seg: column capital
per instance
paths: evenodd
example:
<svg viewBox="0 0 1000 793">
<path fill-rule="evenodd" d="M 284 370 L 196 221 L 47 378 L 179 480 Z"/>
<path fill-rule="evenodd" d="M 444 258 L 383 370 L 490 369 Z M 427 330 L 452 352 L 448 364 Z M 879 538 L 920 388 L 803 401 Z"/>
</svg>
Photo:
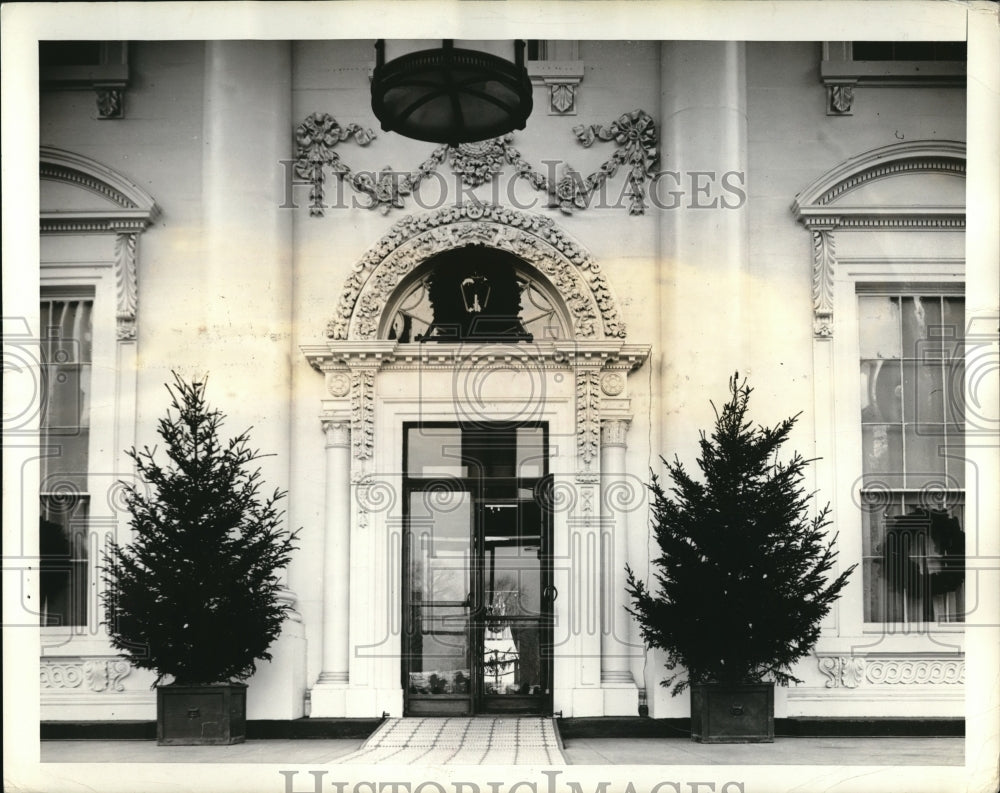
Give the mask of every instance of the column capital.
<svg viewBox="0 0 1000 793">
<path fill-rule="evenodd" d="M 626 437 L 631 418 L 617 418 L 601 420 L 601 442 L 602 448 L 617 447 L 626 447 Z"/>
<path fill-rule="evenodd" d="M 326 440 L 326 448 L 347 447 L 350 445 L 350 419 L 346 416 L 324 415 L 320 417 L 321 424 Z"/>
</svg>

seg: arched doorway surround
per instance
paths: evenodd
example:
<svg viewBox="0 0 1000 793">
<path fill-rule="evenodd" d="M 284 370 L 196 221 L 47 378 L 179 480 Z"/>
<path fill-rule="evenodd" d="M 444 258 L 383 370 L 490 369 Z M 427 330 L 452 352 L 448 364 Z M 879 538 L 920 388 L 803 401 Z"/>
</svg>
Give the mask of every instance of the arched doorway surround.
<svg viewBox="0 0 1000 793">
<path fill-rule="evenodd" d="M 592 601 L 598 605 L 596 624 L 611 627 L 557 637 L 551 708 L 567 715 L 630 715 L 637 712 L 638 689 L 628 666 L 637 649 L 628 645 L 623 562 L 641 550 L 627 548 L 627 506 L 608 496 L 625 472 L 626 434 L 632 417 L 627 376 L 647 359 L 650 347 L 626 342 L 625 327 L 608 279 L 590 254 L 548 218 L 493 205 L 473 204 L 402 219 L 360 259 L 345 283 L 324 343 L 301 347 L 309 363 L 326 377 L 320 417 L 326 440 L 325 576 L 322 668 L 310 693 L 313 716 L 402 714 L 400 621 L 401 579 L 395 528 L 404 524 L 401 504 L 403 428 L 417 422 L 541 422 L 559 442 L 550 455 L 554 487 L 571 494 L 571 506 L 553 515 L 553 553 L 568 562 L 556 574 L 554 587 L 565 594 L 554 603 L 556 625 L 570 626 Z M 509 252 L 524 262 L 523 273 L 538 285 L 568 321 L 567 338 L 536 339 L 530 342 L 420 343 L 389 338 L 389 320 L 422 264 L 436 254 L 467 246 L 482 246 Z"/>
</svg>

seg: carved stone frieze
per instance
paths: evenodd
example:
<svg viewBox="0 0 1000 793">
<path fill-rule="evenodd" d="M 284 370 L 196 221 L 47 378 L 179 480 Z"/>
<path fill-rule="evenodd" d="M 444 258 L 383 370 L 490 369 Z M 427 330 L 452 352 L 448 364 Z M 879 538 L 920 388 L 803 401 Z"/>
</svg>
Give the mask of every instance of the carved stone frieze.
<svg viewBox="0 0 1000 793">
<path fill-rule="evenodd" d="M 965 659 L 888 658 L 853 656 L 819 656 L 818 661 L 819 671 L 827 678 L 825 687 L 853 689 L 871 685 L 934 685 L 960 685 L 965 683 Z"/>
<path fill-rule="evenodd" d="M 121 341 L 130 341 L 136 339 L 137 285 L 137 271 L 136 260 L 137 233 L 120 234 L 115 237 L 115 279 L 117 298 L 117 338 Z"/>
<path fill-rule="evenodd" d="M 599 452 L 600 444 L 600 396 L 598 390 L 599 372 L 592 368 L 587 367 L 576 370 L 576 418 L 578 454 L 583 470 L 589 470 Z"/>
<path fill-rule="evenodd" d="M 374 448 L 374 372 L 369 369 L 360 369 L 351 372 L 351 426 L 350 426 L 353 455 L 356 460 L 363 461 L 372 459 Z"/>
<path fill-rule="evenodd" d="M 126 661 L 119 659 L 96 659 L 83 661 L 79 660 L 52 662 L 43 660 L 40 667 L 40 684 L 42 689 L 88 689 L 94 692 L 119 692 L 124 691 L 123 679 L 130 674 L 132 668 Z"/>
<path fill-rule="evenodd" d="M 365 207 L 385 212 L 405 207 L 406 200 L 426 178 L 446 162 L 465 186 L 476 187 L 494 178 L 507 164 L 513 167 L 515 179 L 527 182 L 533 189 L 546 195 L 550 205 L 566 213 L 587 208 L 593 195 L 625 165 L 628 171 L 629 214 L 640 215 L 645 213 L 645 185 L 658 161 L 656 125 L 651 116 L 638 108 L 606 125 L 577 126 L 573 131 L 580 143 L 587 148 L 597 140 L 616 143 L 616 151 L 597 171 L 585 177 L 568 168 L 558 180 L 554 173 L 545 173 L 528 162 L 511 144 L 513 136 L 509 134 L 482 142 L 437 147 L 415 170 L 397 170 L 389 166 L 377 172 L 356 172 L 340 158 L 334 146 L 353 137 L 359 145 L 366 146 L 376 137 L 374 133 L 355 124 L 341 127 L 329 113 L 311 113 L 296 129 L 297 152 L 294 169 L 296 175 L 310 183 L 310 215 L 324 215 L 325 177 L 327 168 L 339 181 L 366 197 Z M 550 85 L 550 106 L 559 114 L 575 113 L 576 80 L 557 80 Z"/>
<path fill-rule="evenodd" d="M 408 216 L 397 223 L 354 267 L 343 288 L 335 317 L 328 324 L 328 337 L 335 339 L 372 340 L 377 338 L 383 314 L 397 286 L 418 266 L 436 253 L 471 244 L 482 244 L 509 251 L 533 265 L 558 291 L 572 317 L 574 337 L 582 339 L 625 337 L 625 328 L 607 279 L 593 258 L 564 234 L 549 218 L 488 204 L 467 204 L 442 210 L 427 216 Z"/>
</svg>

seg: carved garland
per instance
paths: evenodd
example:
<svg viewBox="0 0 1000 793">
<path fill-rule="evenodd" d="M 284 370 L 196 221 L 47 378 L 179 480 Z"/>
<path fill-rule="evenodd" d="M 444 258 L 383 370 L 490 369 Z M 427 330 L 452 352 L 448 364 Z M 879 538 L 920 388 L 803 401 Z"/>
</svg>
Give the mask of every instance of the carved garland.
<svg viewBox="0 0 1000 793">
<path fill-rule="evenodd" d="M 334 147 L 352 138 L 361 146 L 366 146 L 377 137 L 372 130 L 353 124 L 343 127 L 328 113 L 311 113 L 296 129 L 297 154 L 294 168 L 297 176 L 310 184 L 310 215 L 324 215 L 325 171 L 328 167 L 336 178 L 367 198 L 366 208 L 388 211 L 405 207 L 405 199 L 446 161 L 465 186 L 476 187 L 494 178 L 506 164 L 514 167 L 515 179 L 526 181 L 535 191 L 548 195 L 551 205 L 568 214 L 588 207 L 594 195 L 625 165 L 628 171 L 629 215 L 642 215 L 645 211 L 645 186 L 659 160 L 656 125 L 651 115 L 637 108 L 606 125 L 577 125 L 572 131 L 582 146 L 589 149 L 597 140 L 616 143 L 615 152 L 595 172 L 585 177 L 565 165 L 561 177 L 543 173 L 526 161 L 511 144 L 513 137 L 509 134 L 482 142 L 438 147 L 413 171 L 397 171 L 388 166 L 378 172 L 356 172 L 341 159 Z"/>
<path fill-rule="evenodd" d="M 853 689 L 865 684 L 880 685 L 920 684 L 962 685 L 965 681 L 965 660 L 869 659 L 851 656 L 843 657 L 822 656 L 818 658 L 819 669 L 827 679 L 826 688 L 844 688 Z"/>
<path fill-rule="evenodd" d="M 408 216 L 394 225 L 382 240 L 363 257 L 345 283 L 335 317 L 328 323 L 327 336 L 334 339 L 372 340 L 376 338 L 380 319 L 397 286 L 420 264 L 433 254 L 467 244 L 482 244 L 506 250 L 528 261 L 547 277 L 560 294 L 570 312 L 576 338 L 625 338 L 625 329 L 607 280 L 592 257 L 573 242 L 547 218 L 491 205 L 471 204 L 447 209 L 430 216 Z"/>
</svg>

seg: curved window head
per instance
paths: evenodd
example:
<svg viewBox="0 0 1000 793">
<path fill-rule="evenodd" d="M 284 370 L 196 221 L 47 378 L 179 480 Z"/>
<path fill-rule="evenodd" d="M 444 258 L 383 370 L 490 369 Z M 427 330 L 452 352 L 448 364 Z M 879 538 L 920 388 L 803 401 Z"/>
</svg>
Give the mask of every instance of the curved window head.
<svg viewBox="0 0 1000 793">
<path fill-rule="evenodd" d="M 529 265 L 518 257 L 505 251 L 481 246 L 466 246 L 437 254 L 426 261 L 397 291 L 397 296 L 387 311 L 382 337 L 403 342 L 528 342 L 567 338 L 569 323 L 554 291 L 540 280 Z"/>
</svg>

